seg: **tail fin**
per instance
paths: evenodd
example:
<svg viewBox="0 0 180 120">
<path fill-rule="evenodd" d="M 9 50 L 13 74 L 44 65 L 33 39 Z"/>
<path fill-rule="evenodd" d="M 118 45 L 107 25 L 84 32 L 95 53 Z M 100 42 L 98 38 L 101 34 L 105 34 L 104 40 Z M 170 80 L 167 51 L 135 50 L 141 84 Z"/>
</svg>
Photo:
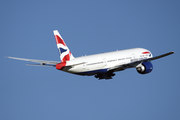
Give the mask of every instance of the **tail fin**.
<svg viewBox="0 0 180 120">
<path fill-rule="evenodd" d="M 59 51 L 61 62 L 69 61 L 73 59 L 74 58 L 69 49 L 65 43 L 63 39 L 57 30 L 52 31 L 54 32 L 55 39 L 56 41 L 57 47 Z"/>
</svg>

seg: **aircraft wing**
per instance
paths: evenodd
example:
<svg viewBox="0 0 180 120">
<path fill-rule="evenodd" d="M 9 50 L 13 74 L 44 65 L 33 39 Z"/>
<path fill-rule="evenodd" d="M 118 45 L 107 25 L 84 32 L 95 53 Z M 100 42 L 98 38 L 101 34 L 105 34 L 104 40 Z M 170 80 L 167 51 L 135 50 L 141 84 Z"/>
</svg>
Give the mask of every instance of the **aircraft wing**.
<svg viewBox="0 0 180 120">
<path fill-rule="evenodd" d="M 60 61 L 51 61 L 41 60 L 29 59 L 23 58 L 11 57 L 7 57 L 7 58 L 19 60 L 28 61 L 37 63 L 41 63 L 39 64 L 27 64 L 25 65 L 38 66 L 45 66 L 52 67 L 56 67 L 56 64 L 61 63 Z M 70 64 L 67 66 L 65 67 L 73 67 L 78 65 L 85 64 L 85 62 L 81 62 L 81 63 L 74 64 Z"/>
<path fill-rule="evenodd" d="M 167 52 L 169 53 L 164 54 L 154 57 L 147 59 L 147 61 L 150 61 L 158 59 L 169 55 L 174 54 L 173 50 L 172 52 Z"/>
<path fill-rule="evenodd" d="M 57 64 L 61 62 L 59 61 L 50 61 L 42 60 L 28 59 L 23 58 L 11 57 L 7 57 L 7 58 L 19 60 L 28 61 L 37 63 L 41 63 L 39 64 L 28 64 L 26 65 L 40 66 L 48 66 L 55 67 L 56 65 Z"/>
<path fill-rule="evenodd" d="M 174 52 L 169 52 L 165 54 L 164 54 L 154 57 L 150 58 L 137 61 L 134 62 L 121 65 L 118 65 L 109 69 L 109 71 L 117 71 L 124 70 L 128 68 L 132 68 L 137 66 L 139 64 L 143 62 L 150 62 L 150 61 L 158 59 L 169 55 L 174 54 Z"/>
</svg>

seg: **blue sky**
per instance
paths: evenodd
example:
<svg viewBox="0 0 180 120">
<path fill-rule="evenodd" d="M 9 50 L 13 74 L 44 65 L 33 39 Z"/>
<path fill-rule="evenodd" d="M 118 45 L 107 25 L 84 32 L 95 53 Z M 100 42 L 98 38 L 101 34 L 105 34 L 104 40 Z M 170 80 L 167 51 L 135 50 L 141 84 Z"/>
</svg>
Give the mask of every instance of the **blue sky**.
<svg viewBox="0 0 180 120">
<path fill-rule="evenodd" d="M 180 41 L 180 2 L 177 0 L 154 0 L 150 1 L 138 0 L 121 1 L 115 0 L 111 1 L 97 0 L 84 1 L 79 0 L 73 1 L 69 0 L 65 1 L 54 0 L 48 1 L 37 1 L 33 0 L 29 1 L 10 1 L 1 1 L 0 8 L 1 13 L 0 32 L 0 38 L 1 42 L 0 47 L 0 74 L 0 119 L 3 120 L 54 120 L 58 119 L 69 120 L 111 120 L 109 119 L 117 120 L 121 119 L 126 120 L 157 120 L 161 119 L 166 120 L 172 119 L 179 120 L 180 116 L 180 86 L 179 71 L 180 47 L 179 49 Z M 69 74 L 50 67 L 35 67 L 25 65 L 27 62 L 8 59 L 4 56 L 10 56 L 35 59 L 59 61 L 59 57 L 53 33 L 55 29 L 59 30 L 66 43 L 75 57 L 117 50 L 140 47 L 150 50 L 154 56 L 175 50 L 175 54 L 152 62 L 154 67 L 153 71 L 146 75 L 138 74 L 135 69 L 129 69 L 121 72 L 117 72 L 115 77 L 111 80 L 98 80 L 93 77 L 86 77 Z"/>
</svg>

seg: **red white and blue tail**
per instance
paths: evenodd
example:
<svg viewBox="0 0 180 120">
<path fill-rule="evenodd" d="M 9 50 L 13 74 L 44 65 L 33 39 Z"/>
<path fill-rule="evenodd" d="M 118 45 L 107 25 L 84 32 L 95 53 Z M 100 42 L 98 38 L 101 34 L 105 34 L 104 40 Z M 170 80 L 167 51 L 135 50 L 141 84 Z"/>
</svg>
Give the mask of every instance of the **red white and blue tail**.
<svg viewBox="0 0 180 120">
<path fill-rule="evenodd" d="M 69 49 L 65 43 L 63 39 L 57 30 L 52 31 L 54 32 L 55 39 L 56 41 L 57 47 L 59 51 L 61 62 L 69 61 L 73 59 L 74 58 Z"/>
</svg>

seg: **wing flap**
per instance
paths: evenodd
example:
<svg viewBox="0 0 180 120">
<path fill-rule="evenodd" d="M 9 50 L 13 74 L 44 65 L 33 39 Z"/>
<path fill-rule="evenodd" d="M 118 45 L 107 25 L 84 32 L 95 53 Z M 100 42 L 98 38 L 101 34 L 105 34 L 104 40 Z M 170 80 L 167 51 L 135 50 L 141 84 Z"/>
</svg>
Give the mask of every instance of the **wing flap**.
<svg viewBox="0 0 180 120">
<path fill-rule="evenodd" d="M 27 64 L 25 65 L 32 66 L 41 66 L 52 67 L 56 67 L 56 65 L 43 64 Z"/>
</svg>

